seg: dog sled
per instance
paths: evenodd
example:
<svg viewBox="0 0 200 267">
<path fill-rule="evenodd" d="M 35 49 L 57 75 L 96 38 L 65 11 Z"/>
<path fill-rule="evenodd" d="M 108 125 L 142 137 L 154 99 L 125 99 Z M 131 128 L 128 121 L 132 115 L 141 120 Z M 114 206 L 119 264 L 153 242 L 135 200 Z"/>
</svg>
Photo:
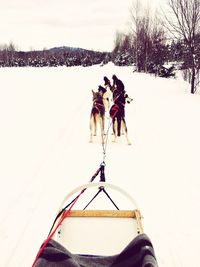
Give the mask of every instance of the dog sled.
<svg viewBox="0 0 200 267">
<path fill-rule="evenodd" d="M 105 266 L 110 267 L 158 267 L 153 246 L 150 239 L 144 232 L 142 222 L 142 217 L 136 201 L 124 190 L 116 185 L 105 182 L 103 170 L 103 166 L 98 170 L 102 173 L 100 182 L 96 183 L 91 182 L 75 188 L 72 192 L 67 195 L 61 204 L 58 214 L 54 222 L 47 239 L 43 244 L 40 249 L 33 265 L 35 267 L 91 267 L 101 267 Z M 113 199 L 120 201 L 120 209 Z"/>
</svg>

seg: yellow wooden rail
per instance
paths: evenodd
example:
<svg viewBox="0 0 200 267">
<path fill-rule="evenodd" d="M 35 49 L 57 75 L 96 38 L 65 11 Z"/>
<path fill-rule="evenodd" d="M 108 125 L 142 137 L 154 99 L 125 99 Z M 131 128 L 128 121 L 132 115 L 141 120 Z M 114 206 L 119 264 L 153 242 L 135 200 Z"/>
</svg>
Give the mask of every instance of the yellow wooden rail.
<svg viewBox="0 0 200 267">
<path fill-rule="evenodd" d="M 137 216 L 141 218 L 141 216 L 139 210 L 71 210 L 68 216 L 71 217 L 108 217 L 125 218 L 137 218 Z"/>
<path fill-rule="evenodd" d="M 137 230 L 138 234 L 141 233 L 143 233 L 143 228 L 141 218 L 142 220 L 142 217 L 140 211 L 136 209 L 137 210 L 71 210 L 67 217 L 76 218 L 74 217 L 90 218 L 88 217 L 99 218 L 132 218 L 136 220 L 137 224 Z M 58 217 L 54 227 L 52 230 L 52 232 L 61 219 L 62 218 L 62 214 L 60 217 Z"/>
</svg>

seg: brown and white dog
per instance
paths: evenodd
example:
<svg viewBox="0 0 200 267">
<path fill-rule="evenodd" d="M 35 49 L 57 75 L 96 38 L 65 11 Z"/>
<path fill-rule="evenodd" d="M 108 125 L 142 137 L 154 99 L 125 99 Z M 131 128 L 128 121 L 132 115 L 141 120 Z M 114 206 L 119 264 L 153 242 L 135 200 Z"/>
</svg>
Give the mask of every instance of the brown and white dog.
<svg viewBox="0 0 200 267">
<path fill-rule="evenodd" d="M 93 105 L 91 110 L 90 119 L 90 142 L 93 142 L 93 136 L 96 136 L 97 134 L 97 130 L 98 126 L 99 126 L 101 134 L 101 139 L 102 145 L 104 142 L 104 133 L 105 115 L 105 109 L 103 101 L 103 92 L 99 91 L 100 92 L 94 92 L 92 89 L 93 99 Z"/>
</svg>

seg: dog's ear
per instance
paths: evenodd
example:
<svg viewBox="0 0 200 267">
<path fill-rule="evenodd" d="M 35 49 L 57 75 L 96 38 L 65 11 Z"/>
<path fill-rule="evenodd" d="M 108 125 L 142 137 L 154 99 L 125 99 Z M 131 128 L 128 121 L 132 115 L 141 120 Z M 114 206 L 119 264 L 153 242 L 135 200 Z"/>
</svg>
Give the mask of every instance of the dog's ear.
<svg viewBox="0 0 200 267">
<path fill-rule="evenodd" d="M 92 93 L 94 96 L 95 93 L 93 89 L 92 88 Z"/>
</svg>

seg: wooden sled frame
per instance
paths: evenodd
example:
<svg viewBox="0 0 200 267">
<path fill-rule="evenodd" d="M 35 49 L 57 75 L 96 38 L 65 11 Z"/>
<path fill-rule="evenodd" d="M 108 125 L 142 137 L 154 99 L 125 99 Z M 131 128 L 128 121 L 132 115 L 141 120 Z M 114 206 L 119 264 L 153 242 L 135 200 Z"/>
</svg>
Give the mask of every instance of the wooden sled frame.
<svg viewBox="0 0 200 267">
<path fill-rule="evenodd" d="M 108 188 L 112 189 L 122 194 L 123 195 L 133 204 L 134 208 L 133 210 L 71 210 L 69 214 L 68 213 L 68 217 L 100 217 L 121 218 L 132 218 L 136 220 L 137 226 L 137 233 L 140 234 L 144 233 L 141 218 L 142 220 L 142 217 L 140 211 L 136 202 L 126 191 L 117 186 L 110 183 L 104 182 L 100 182 L 96 183 L 90 183 L 84 184 L 78 187 L 73 190 L 65 197 L 60 206 L 60 210 L 62 210 L 65 204 L 68 200 L 71 197 L 75 194 L 80 192 L 85 189 L 92 188 L 97 188 L 101 187 Z M 53 229 L 52 228 L 52 232 L 55 227 L 60 221 L 62 216 L 58 217 Z"/>
<path fill-rule="evenodd" d="M 121 218 L 132 218 L 136 220 L 137 224 L 137 233 L 140 234 L 144 233 L 142 223 L 141 221 L 142 217 L 140 211 L 141 210 L 136 209 L 134 210 L 72 210 L 68 216 L 71 217 L 98 217 Z"/>
</svg>

